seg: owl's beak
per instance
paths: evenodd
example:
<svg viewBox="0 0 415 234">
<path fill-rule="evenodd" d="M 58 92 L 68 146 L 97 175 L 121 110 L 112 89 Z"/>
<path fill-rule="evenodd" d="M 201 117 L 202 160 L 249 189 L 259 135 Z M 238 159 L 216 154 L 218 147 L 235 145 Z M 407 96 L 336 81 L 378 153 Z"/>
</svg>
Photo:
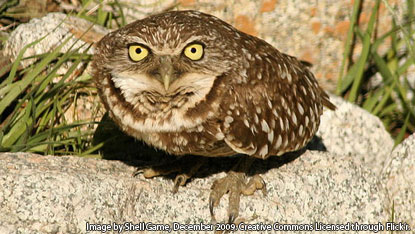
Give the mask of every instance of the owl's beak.
<svg viewBox="0 0 415 234">
<path fill-rule="evenodd" d="M 166 92 L 169 88 L 171 83 L 174 79 L 173 74 L 174 74 L 174 70 L 172 62 L 171 56 L 166 55 L 160 57 L 160 65 L 159 70 L 162 80 L 165 90 Z"/>
<path fill-rule="evenodd" d="M 163 75 L 163 81 L 165 90 L 167 91 L 169 89 L 170 83 L 170 77 L 169 75 L 165 75 L 164 77 Z"/>
</svg>

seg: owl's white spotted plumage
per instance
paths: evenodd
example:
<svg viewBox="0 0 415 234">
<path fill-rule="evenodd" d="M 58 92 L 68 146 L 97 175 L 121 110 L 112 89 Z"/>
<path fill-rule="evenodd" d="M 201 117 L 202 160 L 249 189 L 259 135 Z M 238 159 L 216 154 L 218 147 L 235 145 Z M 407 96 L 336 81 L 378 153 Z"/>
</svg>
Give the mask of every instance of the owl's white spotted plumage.
<svg viewBox="0 0 415 234">
<path fill-rule="evenodd" d="M 283 54 L 269 44 L 262 40 L 239 31 L 216 17 L 195 11 L 173 11 L 155 15 L 139 20 L 106 35 L 98 44 L 93 63 L 93 74 L 101 99 L 113 119 L 126 133 L 151 145 L 174 155 L 192 154 L 211 157 L 235 155 L 239 153 L 262 159 L 300 149 L 308 143 L 317 130 L 324 105 L 334 110 L 328 98 L 306 66 L 293 57 Z"/>
</svg>

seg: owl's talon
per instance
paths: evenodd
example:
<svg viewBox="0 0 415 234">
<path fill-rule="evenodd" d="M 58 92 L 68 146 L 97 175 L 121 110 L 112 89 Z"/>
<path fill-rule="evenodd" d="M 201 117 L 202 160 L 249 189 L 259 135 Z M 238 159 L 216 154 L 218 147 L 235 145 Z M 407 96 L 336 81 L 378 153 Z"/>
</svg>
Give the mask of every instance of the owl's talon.
<svg viewBox="0 0 415 234">
<path fill-rule="evenodd" d="M 191 165 L 189 167 L 187 171 L 187 172 L 180 174 L 175 177 L 173 190 L 171 191 L 174 193 L 178 192 L 179 187 L 185 185 L 187 181 L 195 175 L 201 167 L 201 166 L 205 164 L 207 159 L 204 157 L 196 157 L 196 161 Z"/>
<path fill-rule="evenodd" d="M 184 169 L 182 164 L 181 159 L 178 159 L 174 161 L 169 163 L 153 166 L 149 168 L 149 167 L 142 169 L 142 173 L 145 178 L 154 178 L 152 177 L 167 175 L 180 172 Z"/>
<path fill-rule="evenodd" d="M 186 174 L 180 174 L 175 177 L 173 191 L 172 189 L 172 193 L 177 193 L 178 191 L 179 186 L 184 186 L 189 178 L 191 178 Z"/>
<path fill-rule="evenodd" d="M 141 169 L 137 169 L 132 173 L 132 177 L 134 177 L 138 176 L 138 175 L 143 173 L 143 170 Z"/>
<path fill-rule="evenodd" d="M 213 182 L 212 189 L 209 199 L 209 205 L 212 221 L 212 222 L 216 221 L 214 213 L 214 207 L 218 206 L 220 200 L 224 194 L 229 193 L 228 218 L 228 223 L 233 223 L 237 218 L 239 214 L 240 198 L 241 194 L 248 196 L 253 194 L 257 190 L 261 190 L 265 196 L 266 192 L 265 181 L 258 175 L 253 176 L 248 183 L 245 183 L 245 173 L 239 172 L 230 171 L 226 177 L 217 180 Z"/>
<path fill-rule="evenodd" d="M 233 214 L 230 214 L 229 216 L 228 223 L 233 223 L 236 219 L 237 215 Z"/>
<path fill-rule="evenodd" d="M 258 175 L 254 175 L 249 181 L 246 186 L 246 188 L 247 189 L 243 190 L 244 195 L 251 195 L 257 190 L 261 190 L 263 194 L 264 197 L 267 196 L 266 184 L 262 177 Z"/>
<path fill-rule="evenodd" d="M 218 206 L 221 198 L 229 191 L 228 189 L 227 182 L 229 174 L 225 177 L 214 181 L 211 187 L 211 192 L 209 198 L 209 206 L 211 215 L 212 223 L 216 222 L 216 219 L 214 215 L 214 208 Z"/>
<path fill-rule="evenodd" d="M 147 171 L 145 170 L 149 170 L 150 169 L 149 166 L 138 166 L 140 167 L 136 167 L 134 172 L 132 173 L 132 177 L 135 177 L 141 174 L 143 174 Z"/>
<path fill-rule="evenodd" d="M 148 169 L 144 169 L 142 173 L 145 178 L 151 178 L 162 175 L 168 174 L 170 173 L 166 173 L 163 171 L 156 170 L 152 168 L 146 168 Z"/>
<path fill-rule="evenodd" d="M 216 220 L 214 214 L 214 201 L 211 197 L 209 200 L 209 208 L 211 216 L 212 221 L 211 221 L 214 225 L 216 222 Z"/>
</svg>

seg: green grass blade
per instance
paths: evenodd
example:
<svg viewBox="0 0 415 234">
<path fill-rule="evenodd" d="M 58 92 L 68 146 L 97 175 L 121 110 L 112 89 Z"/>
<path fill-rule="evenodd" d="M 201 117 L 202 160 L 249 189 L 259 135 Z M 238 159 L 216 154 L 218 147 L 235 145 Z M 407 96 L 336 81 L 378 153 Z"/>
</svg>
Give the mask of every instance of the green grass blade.
<svg viewBox="0 0 415 234">
<path fill-rule="evenodd" d="M 376 0 L 375 5 L 375 6 L 372 11 L 372 13 L 369 20 L 368 27 L 364 35 L 363 42 L 363 46 L 361 55 L 357 63 L 358 65 L 355 79 L 353 82 L 352 86 L 348 100 L 351 102 L 356 102 L 357 98 L 359 94 L 362 83 L 363 74 L 366 62 L 367 63 L 368 58 L 371 46 L 371 38 L 373 34 L 376 20 L 376 16 L 378 12 L 380 1 L 381 0 Z"/>
<path fill-rule="evenodd" d="M 343 79 L 340 86 L 341 86 L 341 90 L 340 88 L 341 93 L 345 92 L 353 83 L 354 79 L 355 79 L 358 66 L 356 63 L 352 65 L 348 72 Z"/>
<path fill-rule="evenodd" d="M 120 15 L 121 19 L 121 25 L 120 25 L 121 27 L 126 25 L 127 23 L 123 10 L 122 6 L 121 5 L 118 0 L 115 0 L 114 2 L 116 6 L 117 6 L 119 11 L 118 11 Z"/>
<path fill-rule="evenodd" d="M 376 51 L 372 51 L 372 53 L 371 54 L 374 60 L 376 66 L 378 70 L 382 77 L 383 83 L 385 85 L 390 85 L 394 80 L 393 76 L 394 76 L 388 67 L 386 62 L 378 55 Z"/>
<path fill-rule="evenodd" d="M 389 116 L 396 112 L 398 105 L 395 103 L 393 103 L 387 106 L 380 110 L 382 111 L 377 115 L 381 117 Z"/>
<path fill-rule="evenodd" d="M 375 92 L 370 92 L 369 95 L 363 104 L 362 107 L 366 110 L 370 112 L 372 112 L 378 102 L 380 97 L 383 96 L 384 92 L 384 89 L 380 89 Z"/>
<path fill-rule="evenodd" d="M 33 81 L 40 72 L 43 71 L 52 60 L 56 59 L 57 55 L 57 54 L 62 48 L 72 37 L 68 37 L 62 44 L 57 47 L 47 56 L 36 65 L 31 73 L 27 73 L 20 82 L 16 82 L 13 88 L 0 102 L 0 115 L 2 114 L 5 109 L 9 106 L 11 102 L 15 100 Z"/>
<path fill-rule="evenodd" d="M 342 82 L 345 67 L 348 59 L 351 53 L 352 43 L 354 39 L 354 33 L 353 33 L 356 26 L 357 21 L 359 17 L 359 8 L 361 4 L 361 0 L 355 0 L 353 4 L 352 14 L 350 22 L 350 25 L 348 30 L 343 54 L 343 58 L 341 64 L 340 71 L 339 69 L 338 83 L 336 91 L 336 94 L 339 95 L 342 93 L 342 86 L 343 80 Z"/>
<path fill-rule="evenodd" d="M 394 146 L 395 147 L 404 140 L 406 132 L 406 131 L 409 121 L 410 114 L 408 113 L 406 117 L 403 125 L 399 132 L 399 133 L 395 139 Z"/>
<path fill-rule="evenodd" d="M 2 87 L 7 86 L 11 84 L 16 75 L 17 70 L 23 57 L 23 56 L 27 49 L 35 45 L 44 39 L 48 35 L 46 35 L 35 41 L 24 46 L 19 52 L 19 53 L 13 63 L 11 69 L 7 78 L 1 83 L 0 87 Z"/>
<path fill-rule="evenodd" d="M 409 59 L 407 60 L 400 66 L 398 68 L 396 71 L 398 77 L 402 76 L 403 74 L 407 72 L 408 68 L 412 65 L 414 65 L 414 61 L 413 61 Z"/>
<path fill-rule="evenodd" d="M 30 101 L 28 104 L 28 108 L 25 108 L 23 114 L 17 123 L 14 124 L 10 131 L 6 134 L 4 136 L 1 143 L 2 147 L 9 147 L 13 145 L 22 135 L 26 130 L 27 125 L 31 125 L 32 124 L 30 116 L 31 105 Z"/>
<path fill-rule="evenodd" d="M 395 84 L 393 84 L 393 86 L 391 88 L 386 86 L 386 88 L 385 86 L 386 92 L 384 96 L 383 96 L 381 100 L 378 104 L 374 109 L 372 112 L 372 114 L 377 115 L 379 115 L 378 114 L 386 104 L 389 99 L 390 99 L 392 91 L 395 86 Z"/>
</svg>

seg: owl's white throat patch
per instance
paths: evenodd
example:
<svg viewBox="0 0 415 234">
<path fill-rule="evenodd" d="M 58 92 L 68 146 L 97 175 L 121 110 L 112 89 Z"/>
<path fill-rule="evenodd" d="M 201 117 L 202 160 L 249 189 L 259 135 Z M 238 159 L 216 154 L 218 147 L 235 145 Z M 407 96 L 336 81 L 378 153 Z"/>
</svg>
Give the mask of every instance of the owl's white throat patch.
<svg viewBox="0 0 415 234">
<path fill-rule="evenodd" d="M 199 118 L 190 118 L 186 116 L 187 111 L 205 100 L 213 86 L 216 76 L 199 73 L 189 73 L 185 74 L 173 82 L 167 91 L 161 83 L 155 79 L 143 73 L 123 72 L 112 72 L 112 80 L 115 87 L 119 89 L 126 102 L 130 103 L 137 112 L 142 114 L 143 117 L 133 116 L 131 111 L 125 110 L 121 107 L 117 108 L 113 108 L 117 106 L 117 100 L 107 98 L 107 101 L 112 108 L 115 117 L 119 119 L 130 127 L 138 131 L 147 132 L 171 132 L 196 127 L 205 121 L 205 119 Z"/>
</svg>

